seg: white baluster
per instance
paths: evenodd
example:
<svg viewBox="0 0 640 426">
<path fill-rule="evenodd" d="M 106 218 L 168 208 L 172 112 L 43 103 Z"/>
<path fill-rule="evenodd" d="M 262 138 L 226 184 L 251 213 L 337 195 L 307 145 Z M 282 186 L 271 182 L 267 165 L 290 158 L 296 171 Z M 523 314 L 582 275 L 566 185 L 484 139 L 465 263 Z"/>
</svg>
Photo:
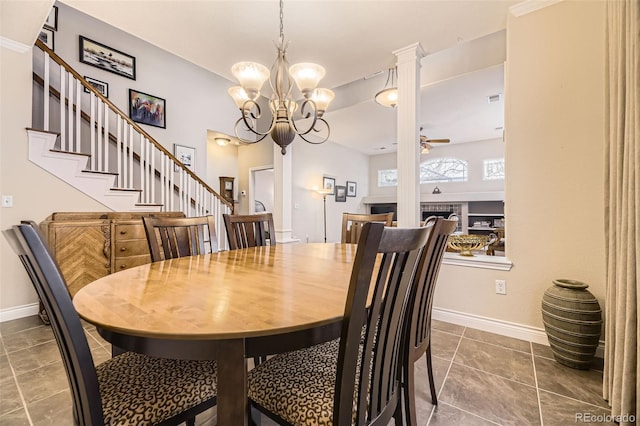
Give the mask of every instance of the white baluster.
<svg viewBox="0 0 640 426">
<path fill-rule="evenodd" d="M 145 184 L 144 175 L 145 169 L 144 164 L 145 160 L 144 153 L 145 155 L 144 144 L 144 137 L 141 133 L 140 136 L 140 159 L 139 163 L 140 175 L 140 188 L 143 192 L 143 197 L 141 197 L 141 200 L 144 200 L 144 195 L 145 197 L 144 190 L 145 192 L 144 182 Z"/>
<path fill-rule="evenodd" d="M 99 171 L 103 171 L 103 116 L 101 112 L 104 106 L 103 102 L 98 98 L 96 96 L 96 115 L 97 119 L 96 140 L 97 161 L 97 166 L 95 170 Z"/>
<path fill-rule="evenodd" d="M 67 105 L 68 131 L 68 150 L 73 152 L 74 142 L 74 133 L 73 118 L 74 114 L 73 101 L 73 91 L 74 85 L 73 83 L 74 79 L 72 74 L 68 72 L 68 101 Z"/>
<path fill-rule="evenodd" d="M 95 140 L 95 123 L 96 103 L 96 99 L 95 95 L 92 91 L 90 94 L 90 122 L 89 126 L 90 136 L 90 142 L 91 166 L 91 170 L 96 170 L 96 163 Z"/>
<path fill-rule="evenodd" d="M 107 104 L 103 103 L 104 107 L 104 166 L 104 171 L 109 172 L 110 169 L 109 164 L 109 147 L 110 143 L 109 132 L 109 115 L 110 109 Z"/>
<path fill-rule="evenodd" d="M 76 104 L 75 123 L 76 129 L 75 134 L 76 136 L 75 141 L 74 152 L 81 153 L 81 144 L 82 140 L 81 138 L 82 108 L 81 103 L 82 95 L 82 86 L 80 80 L 76 80 Z"/>
<path fill-rule="evenodd" d="M 122 125 L 123 119 L 118 115 L 116 115 L 117 128 L 116 139 L 116 171 L 118 175 L 117 178 L 117 188 L 123 188 L 122 163 L 121 165 L 122 157 Z"/>
<path fill-rule="evenodd" d="M 45 131 L 49 131 L 49 125 L 50 115 L 49 111 L 50 107 L 50 57 L 48 53 L 44 51 L 44 76 L 43 97 L 44 107 L 43 112 L 44 116 L 43 117 L 43 128 Z"/>
<path fill-rule="evenodd" d="M 60 131 L 61 149 L 68 152 L 68 140 L 66 139 L 65 106 L 66 108 L 65 101 L 66 96 L 65 85 L 65 76 L 66 72 L 62 66 L 60 66 Z"/>
</svg>

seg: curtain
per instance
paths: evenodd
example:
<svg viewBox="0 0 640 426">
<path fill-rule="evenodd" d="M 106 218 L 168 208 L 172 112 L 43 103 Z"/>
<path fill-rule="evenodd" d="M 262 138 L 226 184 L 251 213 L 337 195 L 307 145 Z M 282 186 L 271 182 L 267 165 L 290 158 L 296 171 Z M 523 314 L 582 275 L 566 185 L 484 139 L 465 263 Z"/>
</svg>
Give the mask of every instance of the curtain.
<svg viewBox="0 0 640 426">
<path fill-rule="evenodd" d="M 606 336 L 603 395 L 611 407 L 611 415 L 622 425 L 635 424 L 639 404 L 640 386 L 638 379 L 640 343 L 638 275 L 640 266 L 640 163 L 640 0 L 607 0 L 606 25 L 605 144 L 605 212 L 606 298 L 605 328 Z"/>
</svg>

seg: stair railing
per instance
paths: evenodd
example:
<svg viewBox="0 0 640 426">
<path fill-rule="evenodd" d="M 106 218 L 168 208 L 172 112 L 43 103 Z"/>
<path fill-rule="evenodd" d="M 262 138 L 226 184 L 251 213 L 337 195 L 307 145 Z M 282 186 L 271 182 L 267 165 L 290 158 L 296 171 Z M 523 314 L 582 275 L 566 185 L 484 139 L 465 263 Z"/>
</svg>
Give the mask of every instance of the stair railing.
<svg viewBox="0 0 640 426">
<path fill-rule="evenodd" d="M 187 216 L 215 215 L 216 223 L 222 224 L 222 214 L 232 212 L 232 205 L 217 193 L 96 89 L 55 53 L 39 40 L 34 45 L 42 51 L 41 78 L 43 86 L 42 125 L 45 131 L 58 131 L 60 135 L 60 151 L 90 154 L 88 170 L 97 173 L 112 173 L 116 175 L 114 190 L 140 190 L 140 205 L 161 206 L 162 211 L 182 211 Z M 52 111 L 51 106 L 56 104 L 50 98 L 59 99 L 59 111 Z M 59 129 L 52 129 L 51 117 L 59 123 Z M 34 53 L 34 70 L 39 56 Z M 88 92 L 89 100 L 83 99 L 83 92 Z M 89 113 L 83 112 L 83 106 L 88 107 Z"/>
</svg>

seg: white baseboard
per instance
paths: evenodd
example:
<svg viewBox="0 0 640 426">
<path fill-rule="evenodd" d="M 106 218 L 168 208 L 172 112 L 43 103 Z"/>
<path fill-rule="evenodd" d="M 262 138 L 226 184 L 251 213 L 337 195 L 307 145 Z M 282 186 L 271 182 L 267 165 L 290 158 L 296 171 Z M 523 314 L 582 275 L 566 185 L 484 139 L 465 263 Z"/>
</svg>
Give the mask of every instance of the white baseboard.
<svg viewBox="0 0 640 426">
<path fill-rule="evenodd" d="M 3 322 L 21 318 L 30 316 L 37 315 L 39 311 L 39 303 L 30 304 L 14 307 L 3 309 L 0 310 L 0 322 Z"/>
<path fill-rule="evenodd" d="M 485 331 L 505 336 L 532 342 L 547 346 L 549 345 L 546 333 L 543 329 L 481 316 L 433 307 L 432 318 L 438 320 Z M 600 341 L 595 357 L 604 358 L 604 341 Z"/>
</svg>

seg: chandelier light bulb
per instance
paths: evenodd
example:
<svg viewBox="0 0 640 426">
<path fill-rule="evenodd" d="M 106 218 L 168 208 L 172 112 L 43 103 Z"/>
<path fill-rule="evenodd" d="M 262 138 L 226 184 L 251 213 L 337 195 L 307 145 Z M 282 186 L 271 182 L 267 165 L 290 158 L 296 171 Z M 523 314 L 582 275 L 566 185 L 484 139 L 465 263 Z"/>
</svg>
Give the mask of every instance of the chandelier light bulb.
<svg viewBox="0 0 640 426">
<path fill-rule="evenodd" d="M 239 109 L 242 110 L 245 102 L 250 99 L 244 89 L 240 86 L 234 86 L 228 89 L 228 93 L 232 98 Z M 259 96 L 259 91 L 258 94 Z"/>
<path fill-rule="evenodd" d="M 329 104 L 335 98 L 335 93 L 329 89 L 322 88 L 315 89 L 311 98 L 315 103 L 318 111 L 318 115 L 322 116 L 327 109 Z"/>
<path fill-rule="evenodd" d="M 318 64 L 308 63 L 299 63 L 292 65 L 289 69 L 289 73 L 296 83 L 297 87 L 307 99 L 312 95 L 313 91 L 317 86 L 320 80 L 325 76 L 326 72 L 324 68 Z"/>
<path fill-rule="evenodd" d="M 250 99 L 255 100 L 258 96 L 263 85 L 269 77 L 270 73 L 268 68 L 261 64 L 253 62 L 239 62 L 232 66 L 231 71 L 242 87 Z"/>
</svg>

